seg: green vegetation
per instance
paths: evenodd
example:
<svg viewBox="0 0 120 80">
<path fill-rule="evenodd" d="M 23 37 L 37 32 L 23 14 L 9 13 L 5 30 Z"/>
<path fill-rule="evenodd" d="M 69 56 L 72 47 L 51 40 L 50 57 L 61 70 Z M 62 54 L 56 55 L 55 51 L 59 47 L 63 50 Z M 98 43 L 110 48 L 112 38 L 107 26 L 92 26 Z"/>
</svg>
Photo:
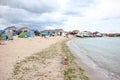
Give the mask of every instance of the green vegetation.
<svg viewBox="0 0 120 80">
<path fill-rule="evenodd" d="M 84 75 L 84 70 L 80 68 L 81 67 L 77 65 L 79 64 L 76 63 L 74 55 L 73 55 L 66 45 L 65 43 L 66 42 L 62 43 L 62 49 L 63 53 L 67 56 L 68 60 L 68 63 L 66 68 L 64 72 L 64 79 L 67 80 L 89 80 L 89 78 L 88 77 Z"/>
</svg>

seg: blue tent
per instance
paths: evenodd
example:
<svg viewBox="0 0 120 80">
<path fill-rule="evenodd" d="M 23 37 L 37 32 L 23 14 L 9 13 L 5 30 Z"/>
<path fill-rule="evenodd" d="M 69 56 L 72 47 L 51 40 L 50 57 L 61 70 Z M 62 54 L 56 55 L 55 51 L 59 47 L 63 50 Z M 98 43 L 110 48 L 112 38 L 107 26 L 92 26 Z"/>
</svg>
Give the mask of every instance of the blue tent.
<svg viewBox="0 0 120 80">
<path fill-rule="evenodd" d="M 28 32 L 28 37 L 34 38 L 35 36 L 34 32 L 33 31 L 29 31 L 31 32 Z"/>
<path fill-rule="evenodd" d="M 49 32 L 48 31 L 47 36 L 51 36 L 52 34 L 53 33 Z"/>
<path fill-rule="evenodd" d="M 1 32 L 1 35 L 2 39 L 7 40 L 13 40 L 13 34 L 12 30 L 6 30 L 8 29 L 4 30 Z"/>
</svg>

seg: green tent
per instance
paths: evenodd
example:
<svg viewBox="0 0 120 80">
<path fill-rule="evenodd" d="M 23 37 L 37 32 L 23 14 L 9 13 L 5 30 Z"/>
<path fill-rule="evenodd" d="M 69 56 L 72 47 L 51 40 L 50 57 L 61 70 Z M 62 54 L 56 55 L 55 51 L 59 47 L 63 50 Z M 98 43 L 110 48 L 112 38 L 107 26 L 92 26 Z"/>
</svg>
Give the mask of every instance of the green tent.
<svg viewBox="0 0 120 80">
<path fill-rule="evenodd" d="M 27 38 L 28 37 L 26 32 L 21 32 L 23 33 L 20 33 L 18 37 L 23 38 Z"/>
</svg>

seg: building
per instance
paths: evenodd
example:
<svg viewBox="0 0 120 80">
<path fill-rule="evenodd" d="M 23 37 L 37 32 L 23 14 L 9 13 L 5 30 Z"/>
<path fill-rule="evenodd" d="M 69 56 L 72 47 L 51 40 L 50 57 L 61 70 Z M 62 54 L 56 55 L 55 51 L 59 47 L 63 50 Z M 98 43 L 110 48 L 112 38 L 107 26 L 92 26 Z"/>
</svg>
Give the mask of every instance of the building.
<svg viewBox="0 0 120 80">
<path fill-rule="evenodd" d="M 54 30 L 45 30 L 40 32 L 42 33 L 46 33 L 50 36 L 65 36 L 65 31 L 62 29 L 56 29 Z"/>
<path fill-rule="evenodd" d="M 62 29 L 56 29 L 52 32 L 56 35 L 54 36 L 65 36 L 65 31 Z"/>
</svg>

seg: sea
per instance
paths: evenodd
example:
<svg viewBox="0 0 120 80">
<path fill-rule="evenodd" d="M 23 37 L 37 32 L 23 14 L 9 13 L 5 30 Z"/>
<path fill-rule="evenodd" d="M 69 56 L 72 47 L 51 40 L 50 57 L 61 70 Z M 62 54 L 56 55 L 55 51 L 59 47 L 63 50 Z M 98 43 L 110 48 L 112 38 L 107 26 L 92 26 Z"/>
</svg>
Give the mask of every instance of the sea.
<svg viewBox="0 0 120 80">
<path fill-rule="evenodd" d="M 107 77 L 111 78 L 109 79 L 112 80 L 120 80 L 120 37 L 100 37 L 98 38 L 76 38 L 67 42 L 67 44 L 69 47 L 73 52 L 73 53 L 79 57 L 83 63 L 84 63 L 88 66 L 94 69 L 98 70 L 98 72 L 100 72 Z"/>
</svg>

